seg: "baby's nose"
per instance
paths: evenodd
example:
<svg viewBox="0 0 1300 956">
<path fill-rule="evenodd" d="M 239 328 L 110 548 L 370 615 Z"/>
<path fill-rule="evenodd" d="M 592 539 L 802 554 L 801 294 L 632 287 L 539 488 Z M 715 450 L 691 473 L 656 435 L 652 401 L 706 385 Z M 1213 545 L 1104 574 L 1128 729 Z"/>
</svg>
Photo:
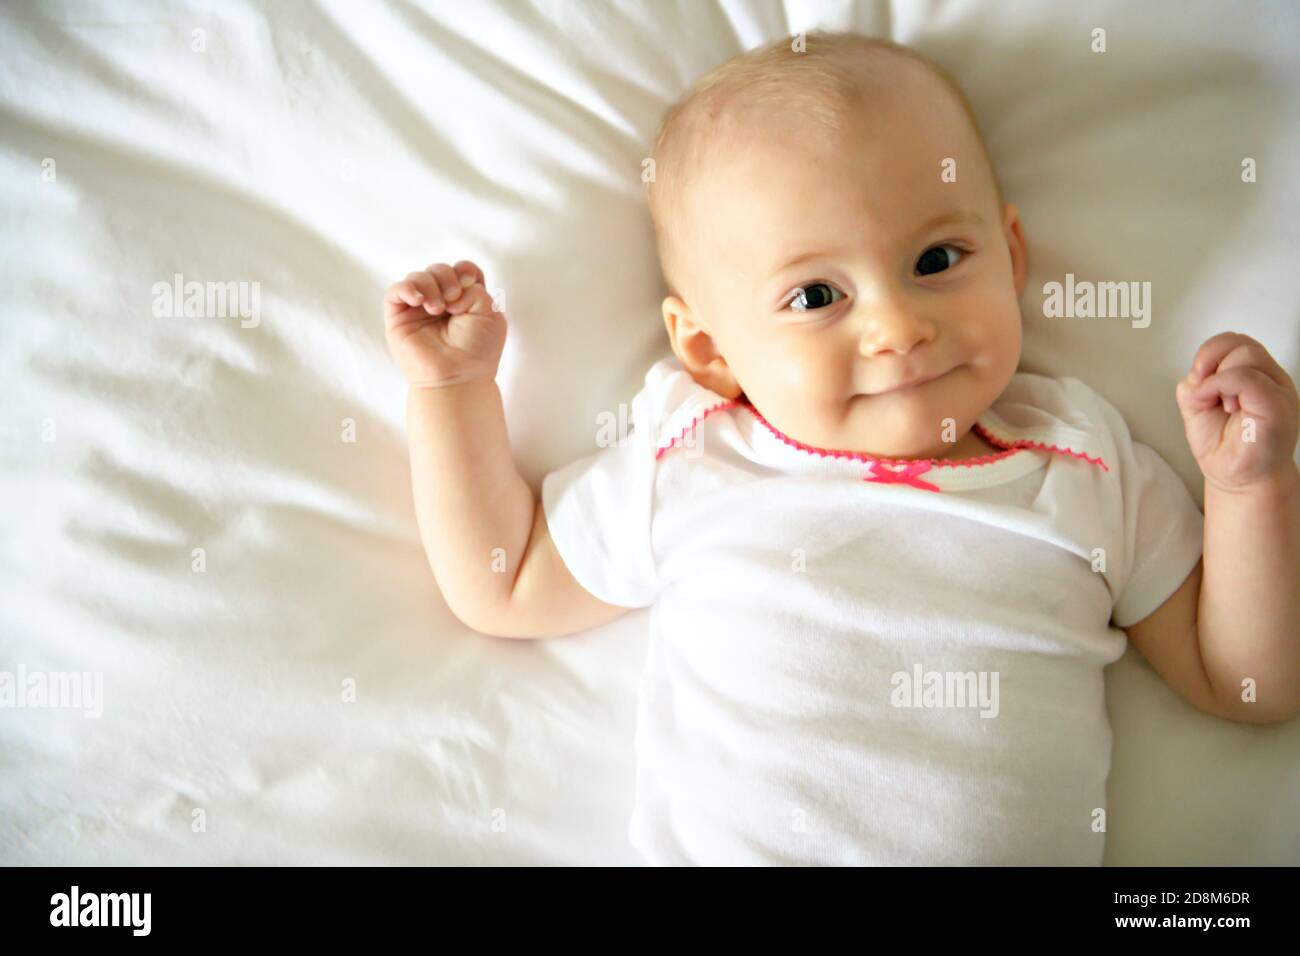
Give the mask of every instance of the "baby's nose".
<svg viewBox="0 0 1300 956">
<path fill-rule="evenodd" d="M 933 324 L 916 316 L 906 307 L 888 305 L 875 311 L 866 319 L 860 341 L 860 353 L 868 358 L 887 351 L 905 355 L 919 345 L 932 340 L 936 331 Z"/>
</svg>

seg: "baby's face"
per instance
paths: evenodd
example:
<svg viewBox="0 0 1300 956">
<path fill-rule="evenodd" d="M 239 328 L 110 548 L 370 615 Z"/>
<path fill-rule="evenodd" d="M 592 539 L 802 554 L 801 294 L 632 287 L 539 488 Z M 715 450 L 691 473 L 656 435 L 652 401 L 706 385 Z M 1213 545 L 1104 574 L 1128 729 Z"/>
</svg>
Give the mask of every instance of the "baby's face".
<svg viewBox="0 0 1300 956">
<path fill-rule="evenodd" d="M 733 397 L 742 392 L 776 428 L 803 443 L 888 457 L 960 457 L 988 449 L 969 428 L 1003 391 L 1017 367 L 1022 346 L 1018 293 L 1024 285 L 1024 246 L 1014 206 L 1000 207 L 978 141 L 959 105 L 931 82 L 915 81 L 838 137 L 798 123 L 798 117 L 753 115 L 737 148 L 720 157 L 689 193 L 687 223 L 690 261 L 681 299 L 667 299 L 663 307 L 676 352 L 706 386 Z M 943 181 L 941 163 L 950 156 L 956 160 L 956 181 Z"/>
</svg>

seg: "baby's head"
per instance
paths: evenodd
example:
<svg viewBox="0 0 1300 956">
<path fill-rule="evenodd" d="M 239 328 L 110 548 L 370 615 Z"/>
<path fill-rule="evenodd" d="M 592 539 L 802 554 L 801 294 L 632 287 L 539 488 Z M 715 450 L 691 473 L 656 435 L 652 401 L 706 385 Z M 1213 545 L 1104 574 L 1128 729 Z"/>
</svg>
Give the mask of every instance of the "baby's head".
<svg viewBox="0 0 1300 956">
<path fill-rule="evenodd" d="M 1002 392 L 1017 369 L 1022 342 L 1018 299 L 1026 274 L 1025 246 L 1015 206 L 1005 203 L 966 99 L 942 70 L 908 48 L 856 35 L 807 33 L 802 53 L 790 38 L 735 58 L 707 74 L 666 115 L 656 139 L 648 198 L 669 295 L 662 308 L 673 350 L 697 382 L 729 398 L 743 395 L 780 431 L 806 444 L 896 458 L 959 457 L 976 447 L 961 437 Z M 924 375 L 935 380 L 882 394 Z"/>
</svg>

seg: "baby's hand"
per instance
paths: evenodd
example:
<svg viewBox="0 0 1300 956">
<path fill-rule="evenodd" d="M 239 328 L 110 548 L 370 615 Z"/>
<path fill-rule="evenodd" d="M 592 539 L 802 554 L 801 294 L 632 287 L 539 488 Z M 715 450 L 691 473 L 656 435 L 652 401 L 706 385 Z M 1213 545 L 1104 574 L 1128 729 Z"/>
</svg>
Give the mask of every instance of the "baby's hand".
<svg viewBox="0 0 1300 956">
<path fill-rule="evenodd" d="M 1300 396 L 1292 379 L 1259 342 L 1238 333 L 1222 333 L 1207 340 L 1196 353 L 1189 376 L 1178 383 L 1176 394 L 1189 445 L 1207 482 L 1225 491 L 1238 491 L 1295 473 L 1293 458 L 1300 422 Z"/>
<path fill-rule="evenodd" d="M 495 377 L 506 336 L 506 319 L 502 312 L 493 310 L 493 300 L 486 290 L 483 272 L 472 262 L 460 261 L 453 267 L 439 262 L 392 285 L 385 295 L 386 340 L 395 359 L 411 387 L 433 388 Z"/>
</svg>

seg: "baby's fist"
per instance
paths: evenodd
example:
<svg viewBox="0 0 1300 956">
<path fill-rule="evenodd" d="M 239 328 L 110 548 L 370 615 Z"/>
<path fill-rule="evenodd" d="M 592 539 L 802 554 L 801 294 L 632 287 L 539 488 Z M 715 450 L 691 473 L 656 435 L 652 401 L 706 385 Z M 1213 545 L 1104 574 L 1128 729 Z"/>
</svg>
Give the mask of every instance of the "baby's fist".
<svg viewBox="0 0 1300 956">
<path fill-rule="evenodd" d="M 1177 385 L 1176 394 L 1189 445 L 1207 481 L 1226 491 L 1239 491 L 1277 479 L 1293 478 L 1295 471 L 1293 456 L 1300 427 L 1300 396 L 1289 375 L 1256 340 L 1238 333 L 1222 333 L 1207 340 L 1196 353 L 1190 374 Z"/>
<path fill-rule="evenodd" d="M 441 263 L 430 265 L 426 270 L 412 273 L 389 288 L 385 296 L 386 335 L 390 350 L 409 383 L 415 387 L 439 387 L 495 377 L 506 335 L 506 317 L 495 308 L 481 269 L 470 261 L 460 261 L 454 267 Z"/>
</svg>

